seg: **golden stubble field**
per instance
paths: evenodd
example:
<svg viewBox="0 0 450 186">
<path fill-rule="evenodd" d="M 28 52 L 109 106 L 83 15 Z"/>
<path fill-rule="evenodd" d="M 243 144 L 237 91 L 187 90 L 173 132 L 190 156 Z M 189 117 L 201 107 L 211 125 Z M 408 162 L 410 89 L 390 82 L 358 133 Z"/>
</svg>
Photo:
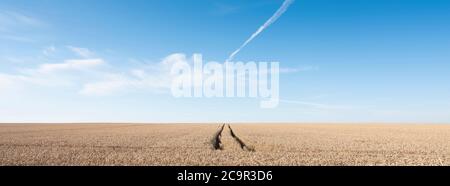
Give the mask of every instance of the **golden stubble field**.
<svg viewBox="0 0 450 186">
<path fill-rule="evenodd" d="M 450 165 L 450 125 L 372 124 L 231 124 L 234 138 L 231 134 L 228 125 L 223 126 L 218 124 L 0 124 L 0 165 Z"/>
</svg>

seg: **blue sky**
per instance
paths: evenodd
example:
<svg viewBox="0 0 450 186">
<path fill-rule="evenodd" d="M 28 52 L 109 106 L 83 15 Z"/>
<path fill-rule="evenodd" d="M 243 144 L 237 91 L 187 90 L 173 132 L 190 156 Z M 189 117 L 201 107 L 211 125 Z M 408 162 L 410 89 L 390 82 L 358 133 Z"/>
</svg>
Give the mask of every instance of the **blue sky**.
<svg viewBox="0 0 450 186">
<path fill-rule="evenodd" d="M 259 100 L 248 98 L 189 98 L 176 99 L 166 92 L 167 84 L 159 69 L 161 62 L 168 58 L 183 54 L 188 58 L 194 53 L 201 53 L 206 61 L 223 61 L 268 19 L 282 4 L 283 0 L 197 0 L 193 1 L 177 0 L 152 1 L 86 0 L 69 1 L 55 0 L 0 0 L 0 122 L 85 122 L 89 121 L 106 122 L 253 121 L 345 122 L 450 122 L 450 23 L 450 2 L 443 0 L 341 0 L 296 0 L 283 15 L 242 50 L 234 59 L 242 61 L 279 61 L 282 68 L 290 69 L 290 73 L 282 73 L 280 79 L 280 105 L 274 109 L 262 109 L 258 107 Z M 141 79 L 130 86 L 126 81 L 130 79 Z"/>
</svg>

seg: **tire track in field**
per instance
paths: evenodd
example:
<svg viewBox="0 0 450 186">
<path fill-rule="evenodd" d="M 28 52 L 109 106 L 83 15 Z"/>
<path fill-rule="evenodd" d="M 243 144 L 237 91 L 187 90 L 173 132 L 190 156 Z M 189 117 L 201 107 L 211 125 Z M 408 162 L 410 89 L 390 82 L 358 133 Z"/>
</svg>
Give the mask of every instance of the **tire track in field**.
<svg viewBox="0 0 450 186">
<path fill-rule="evenodd" d="M 218 131 L 215 133 L 211 141 L 211 143 L 213 147 L 214 150 L 222 150 L 223 146 L 222 145 L 221 138 L 222 134 L 225 124 L 222 124 Z"/>
<path fill-rule="evenodd" d="M 233 140 L 234 141 L 239 145 L 240 149 L 247 151 L 254 152 L 255 150 L 253 147 L 249 146 L 235 134 L 233 130 L 230 125 L 230 124 L 222 124 L 213 136 L 212 141 L 211 139 L 211 144 L 214 150 L 223 150 L 225 145 L 223 143 L 221 137 L 222 139 L 222 134 L 225 127 L 225 125 L 227 125 L 228 129 L 230 133 L 229 133 Z"/>
<path fill-rule="evenodd" d="M 236 135 L 229 124 L 226 126 L 228 126 L 230 133 L 230 134 L 233 138 L 239 145 L 242 150 L 251 151 L 249 152 L 254 152 L 255 150 L 254 148 L 247 145 Z"/>
</svg>

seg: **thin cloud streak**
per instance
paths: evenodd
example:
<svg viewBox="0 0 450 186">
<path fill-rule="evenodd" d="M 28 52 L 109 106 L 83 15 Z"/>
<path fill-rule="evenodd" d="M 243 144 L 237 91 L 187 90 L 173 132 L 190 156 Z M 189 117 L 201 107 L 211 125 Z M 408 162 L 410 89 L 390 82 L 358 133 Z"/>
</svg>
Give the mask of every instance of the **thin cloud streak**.
<svg viewBox="0 0 450 186">
<path fill-rule="evenodd" d="M 281 99 L 278 101 L 285 103 L 297 104 L 302 105 L 319 109 L 334 110 L 341 110 L 354 109 L 356 108 L 352 106 L 340 105 L 335 105 L 325 104 L 321 103 L 309 102 L 294 100 L 289 100 Z"/>
<path fill-rule="evenodd" d="M 20 27 L 40 27 L 45 25 L 43 22 L 35 18 L 22 14 L 18 12 L 10 11 L 0 11 L 0 31 L 15 31 L 10 29 Z"/>
<path fill-rule="evenodd" d="M 285 0 L 279 9 L 273 14 L 271 18 L 270 18 L 261 26 L 260 26 L 258 30 L 254 33 L 237 49 L 228 57 L 227 62 L 233 60 L 234 57 L 247 45 L 263 31 L 276 21 L 278 18 L 282 16 L 282 15 L 294 1 L 295 0 Z"/>
<path fill-rule="evenodd" d="M 73 52 L 81 57 L 85 58 L 89 58 L 93 56 L 94 56 L 94 52 L 93 52 L 86 48 L 77 47 L 71 46 L 67 46 L 67 48 Z"/>
</svg>

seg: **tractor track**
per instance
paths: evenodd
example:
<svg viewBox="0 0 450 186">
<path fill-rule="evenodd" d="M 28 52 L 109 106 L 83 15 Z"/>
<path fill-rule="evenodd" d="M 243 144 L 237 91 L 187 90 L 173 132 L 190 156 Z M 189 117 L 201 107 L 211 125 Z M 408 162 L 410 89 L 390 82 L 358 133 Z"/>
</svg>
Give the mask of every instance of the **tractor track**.
<svg viewBox="0 0 450 186">
<path fill-rule="evenodd" d="M 218 131 L 215 133 L 211 141 L 212 145 L 214 150 L 222 150 L 222 145 L 221 138 L 222 134 L 225 124 L 222 124 Z"/>
<path fill-rule="evenodd" d="M 239 145 L 240 149 L 247 151 L 254 152 L 255 150 L 253 147 L 249 146 L 242 141 L 234 132 L 229 124 L 222 124 L 213 136 L 211 143 L 214 150 L 223 150 L 224 146 L 221 139 L 223 131 L 225 127 L 225 125 L 227 125 L 228 128 L 231 136 L 238 145 Z"/>
<path fill-rule="evenodd" d="M 240 147 L 242 150 L 246 150 L 252 152 L 253 152 L 256 150 L 252 147 L 250 147 L 243 142 L 233 131 L 230 125 L 228 123 L 228 129 L 229 127 L 230 134 L 240 146 Z"/>
</svg>

